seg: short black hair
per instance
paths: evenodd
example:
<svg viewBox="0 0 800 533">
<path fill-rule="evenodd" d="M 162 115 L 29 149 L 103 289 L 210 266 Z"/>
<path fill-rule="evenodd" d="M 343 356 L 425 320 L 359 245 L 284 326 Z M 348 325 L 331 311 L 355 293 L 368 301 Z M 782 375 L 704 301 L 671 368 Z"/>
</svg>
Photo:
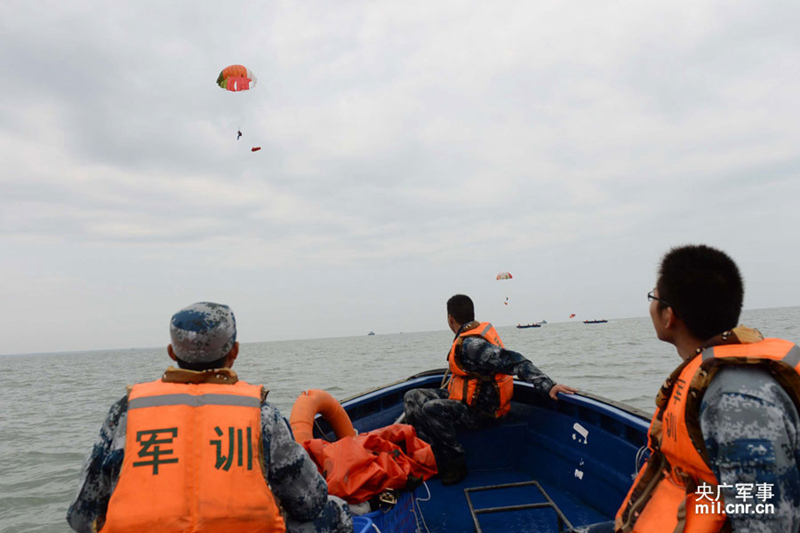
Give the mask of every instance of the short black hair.
<svg viewBox="0 0 800 533">
<path fill-rule="evenodd" d="M 196 371 L 203 371 L 216 369 L 223 368 L 227 357 L 227 353 L 226 355 L 219 359 L 214 361 L 209 362 L 195 363 L 186 362 L 176 358 L 176 361 L 180 369 L 184 369 Z"/>
<path fill-rule="evenodd" d="M 462 294 L 456 294 L 447 301 L 447 312 L 461 325 L 474 321 L 474 306 L 473 302 L 469 296 Z"/>
<path fill-rule="evenodd" d="M 736 263 L 725 253 L 717 249 L 704 245 L 686 245 L 672 248 L 663 256 L 658 273 L 657 289 L 659 293 L 659 298 L 668 303 L 694 336 L 704 341 L 737 326 L 743 302 L 744 290 L 742 277 Z M 664 308 L 665 304 L 659 302 L 659 307 Z"/>
</svg>

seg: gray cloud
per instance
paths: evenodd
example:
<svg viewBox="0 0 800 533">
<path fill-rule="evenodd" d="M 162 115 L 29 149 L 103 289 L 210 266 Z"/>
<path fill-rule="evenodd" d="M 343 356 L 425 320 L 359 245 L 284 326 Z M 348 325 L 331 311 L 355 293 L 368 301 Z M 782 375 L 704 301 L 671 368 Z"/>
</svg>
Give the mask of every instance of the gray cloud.
<svg viewBox="0 0 800 533">
<path fill-rule="evenodd" d="M 0 106 L 0 246 L 3 250 L 1 299 L 8 303 L 0 321 L 11 326 L 1 353 L 162 345 L 165 316 L 196 299 L 230 302 L 253 341 L 307 336 L 310 322 L 315 336 L 442 328 L 442 301 L 455 291 L 472 293 L 486 317 L 499 324 L 565 318 L 571 312 L 608 317 L 641 315 L 659 256 L 673 244 L 704 241 L 730 251 L 747 275 L 748 306 L 796 305 L 798 256 L 791 245 L 799 190 L 797 31 L 800 7 L 778 2 L 682 2 L 665 5 L 603 2 L 470 4 L 461 2 L 372 4 L 361 2 L 295 3 L 213 2 L 110 4 L 99 2 L 11 2 L 0 4 L 0 66 L 7 74 Z M 213 84 L 219 71 L 232 62 L 246 64 L 259 76 L 258 86 L 246 93 L 231 94 Z M 504 306 L 494 276 L 501 269 L 515 273 L 513 306 Z"/>
</svg>

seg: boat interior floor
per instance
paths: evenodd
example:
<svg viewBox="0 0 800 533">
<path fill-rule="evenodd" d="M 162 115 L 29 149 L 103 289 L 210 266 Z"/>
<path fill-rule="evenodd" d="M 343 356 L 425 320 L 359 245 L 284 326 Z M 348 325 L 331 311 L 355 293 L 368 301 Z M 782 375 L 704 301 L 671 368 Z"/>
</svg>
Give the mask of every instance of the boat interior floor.
<svg viewBox="0 0 800 533">
<path fill-rule="evenodd" d="M 418 490 L 417 499 L 425 524 L 430 532 L 477 532 L 469 504 L 470 500 L 474 510 L 534 504 L 547 504 L 549 497 L 567 519 L 569 524 L 559 523 L 559 515 L 553 508 L 547 507 L 480 513 L 476 514 L 480 530 L 484 532 L 550 532 L 569 531 L 568 524 L 577 527 L 606 520 L 601 513 L 586 507 L 585 503 L 574 498 L 554 485 L 543 482 L 539 483 L 544 493 L 534 484 L 487 490 L 471 490 L 476 488 L 532 481 L 531 475 L 523 471 L 509 468 L 500 468 L 485 470 L 471 470 L 465 480 L 455 485 L 443 486 L 437 477 L 426 482 L 432 497 L 426 502 L 427 494 L 424 487 Z"/>
<path fill-rule="evenodd" d="M 626 412 L 612 405 L 586 396 L 563 398 L 557 403 L 539 397 L 526 385 L 516 387 L 511 412 L 497 424 L 482 429 L 459 431 L 458 438 L 464 449 L 468 474 L 461 482 L 444 487 L 438 475 L 428 480 L 429 499 L 424 485 L 415 491 L 421 518 L 418 531 L 434 533 L 475 532 L 483 533 L 550 532 L 565 532 L 612 520 L 629 487 L 637 465 L 641 465 L 646 438 L 647 422 L 643 416 Z M 359 431 L 366 431 L 392 423 L 402 412 L 403 389 L 379 397 L 382 403 L 365 401 L 352 409 L 350 415 Z M 473 490 L 483 487 L 494 487 L 490 490 Z M 490 508 L 497 512 L 480 512 Z M 513 484 L 510 488 L 495 486 Z M 395 527 L 386 531 L 402 531 Z"/>
</svg>

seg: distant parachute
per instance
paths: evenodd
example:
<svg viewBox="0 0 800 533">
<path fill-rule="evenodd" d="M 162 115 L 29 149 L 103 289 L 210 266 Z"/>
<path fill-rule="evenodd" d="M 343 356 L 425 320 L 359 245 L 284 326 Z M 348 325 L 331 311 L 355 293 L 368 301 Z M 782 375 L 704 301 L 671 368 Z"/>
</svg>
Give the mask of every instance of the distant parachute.
<svg viewBox="0 0 800 533">
<path fill-rule="evenodd" d="M 262 147 L 255 147 L 251 148 L 252 153 L 253 152 L 256 152 L 262 149 L 260 148 Z"/>
<path fill-rule="evenodd" d="M 248 68 L 242 65 L 231 65 L 224 68 L 219 74 L 216 80 L 217 85 L 228 92 L 236 94 L 230 101 L 228 105 L 228 112 L 225 120 L 234 124 L 236 128 L 236 139 L 239 140 L 242 136 L 243 124 L 246 120 L 252 101 L 252 96 L 249 96 L 250 92 L 257 84 L 257 79 L 253 72 Z"/>
<path fill-rule="evenodd" d="M 572 315 L 571 313 L 569 317 L 570 319 L 575 317 L 577 315 L 573 313 Z"/>
<path fill-rule="evenodd" d="M 496 281 L 510 280 L 513 278 L 512 274 L 509 272 L 499 272 L 496 276 Z M 507 293 L 506 295 L 504 305 L 508 306 L 509 299 Z M 504 292 L 508 293 L 508 287 L 506 287 L 506 291 Z"/>
<path fill-rule="evenodd" d="M 242 65 L 232 65 L 223 69 L 220 73 L 216 82 L 220 87 L 229 91 L 236 92 L 248 90 L 254 88 L 257 83 L 257 79 L 253 73 L 246 67 Z"/>
</svg>

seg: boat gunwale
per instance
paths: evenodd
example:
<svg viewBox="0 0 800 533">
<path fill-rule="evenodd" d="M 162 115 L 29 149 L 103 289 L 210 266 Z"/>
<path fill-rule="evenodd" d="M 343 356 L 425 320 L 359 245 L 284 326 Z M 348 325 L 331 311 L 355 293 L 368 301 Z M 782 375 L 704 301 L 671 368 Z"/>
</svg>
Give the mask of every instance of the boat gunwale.
<svg viewBox="0 0 800 533">
<path fill-rule="evenodd" d="M 632 425 L 644 426 L 646 432 L 653 415 L 641 409 L 590 392 L 578 391 L 575 395 L 559 394 L 559 400 L 571 404 L 587 407 L 623 422 Z M 384 395 L 392 393 L 394 389 L 408 386 L 414 381 L 419 381 L 418 385 L 429 384 L 435 381 L 430 378 L 444 376 L 446 369 L 433 369 L 415 374 L 405 379 L 373 388 L 341 400 L 340 402 L 345 408 L 354 407 L 358 404 L 378 399 Z M 515 380 L 515 387 L 534 389 L 530 383 Z"/>
<path fill-rule="evenodd" d="M 580 391 L 574 395 L 559 394 L 559 401 L 554 401 L 539 391 L 531 384 L 514 380 L 515 391 L 511 411 L 498 426 L 489 431 L 502 431 L 501 436 L 540 447 L 548 453 L 541 463 L 527 452 L 518 454 L 521 461 L 540 465 L 530 470 L 523 469 L 521 476 L 548 483 L 565 491 L 576 490 L 581 496 L 575 497 L 601 515 L 586 523 L 593 523 L 613 516 L 628 487 L 630 474 L 635 470 L 628 463 L 636 461 L 636 468 L 641 467 L 639 458 L 647 443 L 647 434 L 652 417 L 642 410 L 595 394 Z M 390 424 L 397 415 L 402 415 L 404 394 L 409 390 L 416 388 L 439 388 L 447 369 L 435 369 L 418 373 L 410 377 L 357 394 L 341 401 L 359 431 L 367 431 Z M 473 459 L 481 463 L 476 471 L 487 472 L 505 472 L 508 467 L 503 458 L 481 462 L 485 456 L 484 436 L 481 431 L 467 432 L 463 435 L 472 448 Z M 554 481 L 547 473 L 554 464 L 569 471 L 565 479 L 572 480 L 572 471 L 580 458 L 580 464 L 582 481 L 584 472 L 593 483 L 592 487 L 605 487 L 601 496 L 595 496 L 576 485 L 577 481 L 568 482 Z M 584 449 L 576 434 L 598 431 L 602 432 L 593 439 L 594 447 Z M 560 439 L 568 439 L 571 432 L 574 444 L 567 446 L 547 431 L 551 424 L 557 425 Z M 607 446 L 613 446 L 617 450 L 608 457 L 608 464 L 602 461 Z M 316 428 L 323 437 L 332 435 L 325 423 Z M 443 492 L 435 509 L 447 504 L 448 496 Z M 498 485 L 493 476 L 493 482 L 478 485 Z M 566 501 L 560 497 L 559 506 Z M 520 481 L 515 477 L 511 482 Z"/>
</svg>

